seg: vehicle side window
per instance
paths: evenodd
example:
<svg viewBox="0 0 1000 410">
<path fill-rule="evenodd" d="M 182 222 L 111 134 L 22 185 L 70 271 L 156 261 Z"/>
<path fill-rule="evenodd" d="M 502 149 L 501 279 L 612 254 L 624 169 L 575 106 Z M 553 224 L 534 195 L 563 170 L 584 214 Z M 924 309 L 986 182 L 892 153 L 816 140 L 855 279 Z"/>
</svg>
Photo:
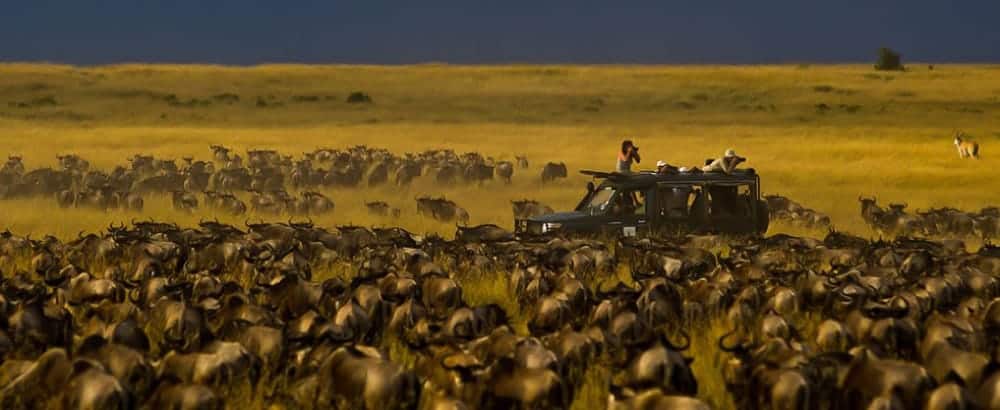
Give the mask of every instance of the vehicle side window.
<svg viewBox="0 0 1000 410">
<path fill-rule="evenodd" d="M 749 204 L 747 198 L 749 198 L 749 187 L 745 185 L 736 186 L 728 185 L 719 185 L 710 187 L 711 205 L 711 212 L 714 217 L 740 217 L 749 215 Z"/>
<path fill-rule="evenodd" d="M 620 216 L 631 215 L 645 215 L 645 202 L 646 204 L 645 192 L 641 191 L 621 191 L 614 200 L 614 205 L 612 209 L 612 214 Z"/>
<path fill-rule="evenodd" d="M 693 188 L 689 186 L 660 186 L 656 195 L 659 199 L 659 207 L 658 211 L 660 216 L 677 219 L 688 217 L 691 205 L 694 199 L 693 192 Z"/>
</svg>

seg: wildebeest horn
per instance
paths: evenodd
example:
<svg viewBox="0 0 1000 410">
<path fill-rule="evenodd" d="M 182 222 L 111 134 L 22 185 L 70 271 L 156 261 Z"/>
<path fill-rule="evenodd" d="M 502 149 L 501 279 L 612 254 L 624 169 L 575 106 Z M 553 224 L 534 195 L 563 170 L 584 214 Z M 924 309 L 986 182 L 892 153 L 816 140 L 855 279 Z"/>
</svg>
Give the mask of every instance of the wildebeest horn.
<svg viewBox="0 0 1000 410">
<path fill-rule="evenodd" d="M 681 351 L 686 350 L 690 347 L 691 342 L 691 338 L 689 334 L 682 329 L 677 332 L 679 332 L 682 337 L 683 343 L 679 345 L 673 343 L 665 333 L 662 341 L 673 350 Z"/>
<path fill-rule="evenodd" d="M 738 344 L 731 347 L 725 346 L 725 340 L 729 337 L 737 333 L 737 329 L 733 329 L 719 337 L 718 342 L 718 346 L 720 350 L 731 353 L 737 352 L 742 347 Z"/>
</svg>

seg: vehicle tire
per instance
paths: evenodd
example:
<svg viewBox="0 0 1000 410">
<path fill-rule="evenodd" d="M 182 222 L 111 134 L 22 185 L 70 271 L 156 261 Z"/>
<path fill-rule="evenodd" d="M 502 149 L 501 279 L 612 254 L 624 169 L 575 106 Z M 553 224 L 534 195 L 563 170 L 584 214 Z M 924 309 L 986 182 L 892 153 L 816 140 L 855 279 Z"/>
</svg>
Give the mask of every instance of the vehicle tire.
<svg viewBox="0 0 1000 410">
<path fill-rule="evenodd" d="M 763 235 L 767 232 L 769 225 L 770 214 L 768 205 L 766 201 L 762 200 L 757 200 L 756 225 L 756 230 L 758 234 Z"/>
</svg>

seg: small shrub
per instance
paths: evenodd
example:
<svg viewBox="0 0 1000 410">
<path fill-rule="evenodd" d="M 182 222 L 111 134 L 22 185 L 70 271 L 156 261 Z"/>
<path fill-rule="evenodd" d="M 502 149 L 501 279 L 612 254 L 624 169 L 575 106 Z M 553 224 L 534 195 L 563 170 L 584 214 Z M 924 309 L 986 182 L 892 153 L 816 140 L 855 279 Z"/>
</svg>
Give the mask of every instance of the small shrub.
<svg viewBox="0 0 1000 410">
<path fill-rule="evenodd" d="M 680 101 L 675 103 L 675 107 L 686 110 L 692 110 L 696 108 L 695 104 L 688 102 L 684 101 Z"/>
<path fill-rule="evenodd" d="M 25 101 L 17 101 L 9 102 L 8 105 L 13 108 L 29 108 L 50 106 L 54 106 L 58 105 L 58 101 L 56 100 L 54 96 L 47 96 Z"/>
<path fill-rule="evenodd" d="M 222 93 L 212 97 L 213 100 L 229 104 L 233 104 L 234 103 L 239 102 L 240 98 L 238 95 L 230 93 Z"/>
<path fill-rule="evenodd" d="M 267 97 L 258 96 L 255 103 L 256 107 L 260 108 L 279 107 L 285 105 L 279 101 L 274 101 L 274 96 L 265 96 Z"/>
<path fill-rule="evenodd" d="M 363 92 L 359 91 L 355 91 L 350 93 L 346 100 L 347 103 L 355 104 L 362 103 L 368 104 L 373 103 L 372 98 L 367 94 Z"/>
<path fill-rule="evenodd" d="M 818 85 L 813 87 L 813 90 L 817 92 L 826 93 L 832 92 L 834 89 L 834 87 L 829 85 Z"/>
<path fill-rule="evenodd" d="M 841 104 L 839 107 L 848 113 L 852 114 L 857 112 L 860 111 L 861 107 L 860 105 L 852 104 L 853 105 Z"/>
<path fill-rule="evenodd" d="M 900 71 L 904 69 L 901 59 L 901 55 L 888 48 L 883 47 L 878 50 L 878 60 L 875 66 L 875 70 L 892 71 Z"/>
</svg>

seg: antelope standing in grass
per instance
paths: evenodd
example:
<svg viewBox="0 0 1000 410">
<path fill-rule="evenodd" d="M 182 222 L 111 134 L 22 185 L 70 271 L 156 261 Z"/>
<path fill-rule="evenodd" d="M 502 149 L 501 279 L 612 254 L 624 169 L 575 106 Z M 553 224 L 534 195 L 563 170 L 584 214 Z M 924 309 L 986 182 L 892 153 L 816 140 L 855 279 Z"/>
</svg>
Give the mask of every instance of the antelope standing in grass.
<svg viewBox="0 0 1000 410">
<path fill-rule="evenodd" d="M 979 145 L 977 142 L 963 138 L 964 137 L 968 137 L 967 134 L 961 132 L 957 132 L 954 138 L 954 144 L 958 151 L 960 158 L 972 158 L 979 159 Z"/>
</svg>

